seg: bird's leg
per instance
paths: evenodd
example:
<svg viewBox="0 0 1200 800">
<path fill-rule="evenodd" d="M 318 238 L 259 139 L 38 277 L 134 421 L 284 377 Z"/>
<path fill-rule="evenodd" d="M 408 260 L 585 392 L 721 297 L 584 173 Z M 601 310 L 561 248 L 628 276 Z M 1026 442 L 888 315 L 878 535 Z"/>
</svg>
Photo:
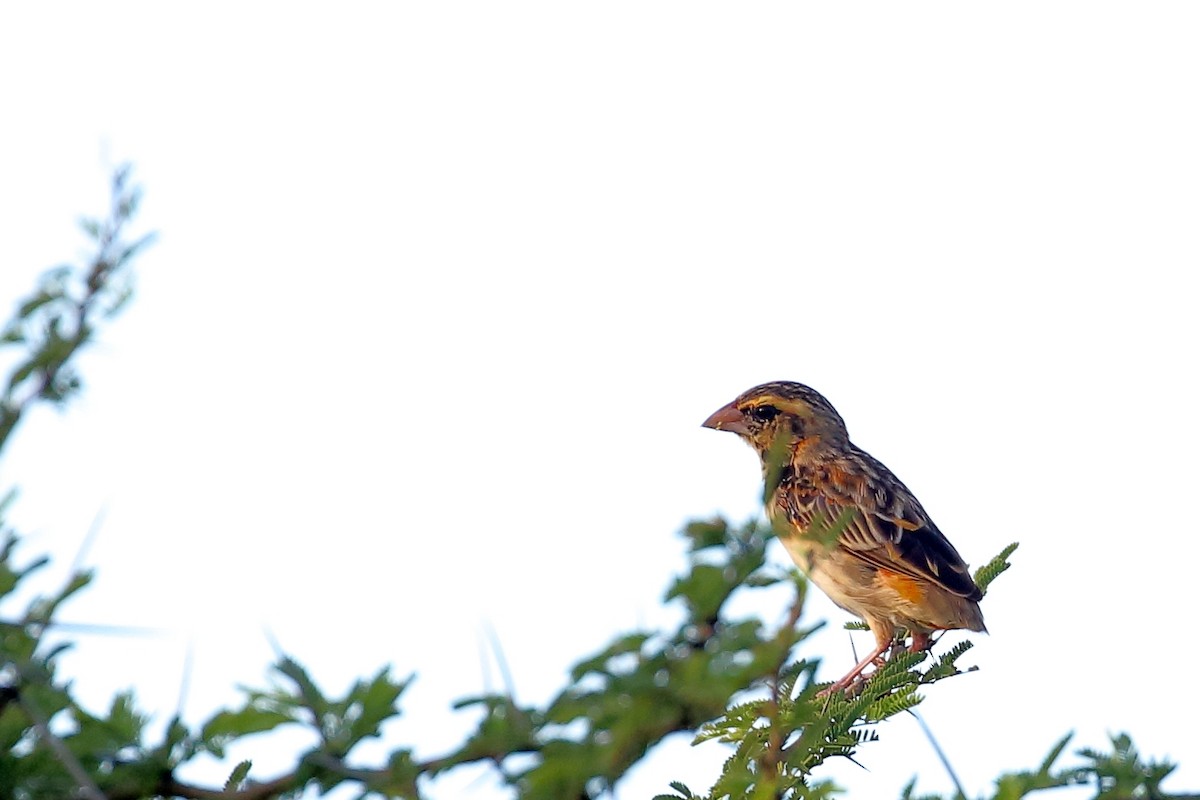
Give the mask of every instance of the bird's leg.
<svg viewBox="0 0 1200 800">
<path fill-rule="evenodd" d="M 866 621 L 876 639 L 877 647 L 857 664 L 851 671 L 827 689 L 821 691 L 817 696 L 823 696 L 846 689 L 858 679 L 865 668 L 873 664 L 878 670 L 885 662 L 883 656 L 893 644 L 895 629 L 892 624 L 880 620 L 868 619 Z"/>
<path fill-rule="evenodd" d="M 850 686 L 866 667 L 874 663 L 878 666 L 877 660 L 884 654 L 891 645 L 891 638 L 887 639 L 863 659 L 847 674 L 829 687 L 818 692 L 817 697 L 823 697 L 845 689 Z"/>
<path fill-rule="evenodd" d="M 927 633 L 913 631 L 912 636 L 912 643 L 909 648 L 909 652 L 921 652 L 929 649 L 932 644 L 931 636 Z"/>
</svg>

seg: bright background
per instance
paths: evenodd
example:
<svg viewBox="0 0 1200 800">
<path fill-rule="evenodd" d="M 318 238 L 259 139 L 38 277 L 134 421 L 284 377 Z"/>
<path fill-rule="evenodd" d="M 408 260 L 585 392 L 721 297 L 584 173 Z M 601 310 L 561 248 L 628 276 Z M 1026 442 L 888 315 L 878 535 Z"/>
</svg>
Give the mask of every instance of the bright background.
<svg viewBox="0 0 1200 800">
<path fill-rule="evenodd" d="M 1197 547 L 1197 266 L 1200 259 L 1200 5 L 1185 3 L 687 3 L 205 4 L 29 4 L 0 11 L 0 301 L 16 302 L 44 269 L 88 252 L 73 220 L 103 210 L 110 166 L 130 159 L 147 194 L 140 225 L 161 238 L 137 263 L 138 296 L 82 364 L 87 388 L 65 415 L 41 410 L 12 442 L 0 480 L 23 491 L 11 517 L 28 535 L 24 555 L 54 554 L 48 587 L 67 570 L 99 514 L 99 534 L 84 558 L 99 578 L 64 619 L 163 628 L 156 637 L 85 637 L 63 663 L 83 699 L 98 706 L 129 685 L 160 723 L 176 708 L 189 650 L 194 660 L 184 708 L 194 721 L 264 680 L 273 637 L 332 691 L 386 663 L 419 675 L 389 740 L 435 756 L 456 745 L 474 717 L 448 711 L 451 700 L 502 686 L 487 643 L 494 628 L 523 702 L 542 703 L 562 687 L 568 665 L 627 628 L 675 620 L 657 601 L 683 560 L 678 528 L 691 516 L 759 514 L 756 457 L 734 437 L 700 429 L 704 416 L 753 383 L 787 377 L 814 385 L 838 407 L 858 443 L 893 467 L 974 566 L 1020 539 L 1015 566 L 984 603 L 991 637 L 975 636 L 978 673 L 939 685 L 921 710 L 972 793 L 1005 768 L 1030 768 L 1070 728 L 1077 746 L 1105 746 L 1107 732 L 1129 731 L 1144 752 L 1185 762 L 1169 788 L 1200 788 L 1191 669 Z M 929 792 L 950 786 L 913 720 L 884 727 L 885 742 L 826 772 L 858 797 L 893 797 L 914 772 Z M 706 788 L 724 755 L 680 737 L 616 789 L 621 800 L 649 797 L 675 778 Z M 819 597 L 807 613 L 835 621 L 812 645 L 832 679 L 852 663 L 840 612 Z M 433 798 L 506 796 L 482 767 L 436 784 Z M 290 755 L 256 748 L 256 776 L 271 777 Z"/>
</svg>

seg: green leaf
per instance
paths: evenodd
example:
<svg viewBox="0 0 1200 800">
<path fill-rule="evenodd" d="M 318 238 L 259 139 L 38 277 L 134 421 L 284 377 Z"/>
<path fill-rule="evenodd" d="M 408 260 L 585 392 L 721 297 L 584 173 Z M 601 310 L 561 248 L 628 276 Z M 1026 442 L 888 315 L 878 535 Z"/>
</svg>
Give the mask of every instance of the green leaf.
<svg viewBox="0 0 1200 800">
<path fill-rule="evenodd" d="M 368 682 L 355 684 L 346 699 L 345 705 L 347 712 L 343 717 L 348 723 L 342 745 L 346 751 L 365 738 L 379 736 L 382 723 L 388 719 L 399 715 L 397 701 L 413 678 L 394 683 L 389 676 L 389 668 L 384 667 Z"/>
<path fill-rule="evenodd" d="M 678 578 L 665 596 L 668 601 L 675 598 L 682 598 L 690 608 L 692 619 L 699 621 L 706 621 L 716 618 L 721 607 L 730 594 L 732 588 L 724 567 L 710 564 L 696 564 L 688 575 Z"/>
<path fill-rule="evenodd" d="M 61 299 L 61 295 L 53 294 L 47 292 L 43 290 L 22 303 L 17 310 L 17 316 L 21 319 L 25 319 L 29 317 L 37 310 L 57 300 Z"/>
<path fill-rule="evenodd" d="M 989 562 L 975 572 L 974 579 L 982 592 L 986 595 L 988 587 L 995 578 L 1012 566 L 1007 560 L 1018 547 L 1020 543 L 1014 542 L 1005 548 Z"/>
<path fill-rule="evenodd" d="M 721 547 L 725 546 L 729 533 L 728 522 L 721 518 L 717 518 L 711 521 L 695 521 L 688 523 L 683 532 L 686 537 L 691 540 L 690 551 L 694 553 L 705 549 Z"/>
<path fill-rule="evenodd" d="M 1068 733 L 1053 746 L 1051 750 L 1042 762 L 1038 769 L 1038 773 L 1048 774 L 1056 761 L 1064 750 L 1075 733 L 1073 731 Z"/>
<path fill-rule="evenodd" d="M 639 653 L 651 636 L 647 633 L 632 633 L 620 637 L 609 646 L 598 653 L 579 662 L 572 668 L 570 674 L 571 680 L 577 682 L 590 673 L 609 674 L 608 668 L 609 664 L 613 659 L 627 654 Z"/>
<path fill-rule="evenodd" d="M 224 748 L 231 740 L 244 736 L 271 730 L 281 725 L 297 721 L 291 715 L 272 709 L 263 709 L 250 704 L 238 711 L 221 711 L 208 720 L 201 728 L 200 738 L 206 749 L 222 757 Z"/>
<path fill-rule="evenodd" d="M 700 800 L 698 795 L 695 795 L 683 782 L 673 781 L 669 783 L 671 788 L 675 790 L 676 794 L 664 794 L 656 795 L 652 800 Z"/>
<path fill-rule="evenodd" d="M 238 790 L 248 775 L 253 763 L 248 760 L 243 760 L 233 769 L 224 785 L 225 792 L 232 792 Z"/>
<path fill-rule="evenodd" d="M 816 515 L 802 535 L 806 539 L 813 541 L 827 549 L 832 548 L 838 541 L 840 536 L 849 526 L 859 512 L 853 507 L 845 507 L 836 518 L 831 519 L 824 515 Z"/>
</svg>

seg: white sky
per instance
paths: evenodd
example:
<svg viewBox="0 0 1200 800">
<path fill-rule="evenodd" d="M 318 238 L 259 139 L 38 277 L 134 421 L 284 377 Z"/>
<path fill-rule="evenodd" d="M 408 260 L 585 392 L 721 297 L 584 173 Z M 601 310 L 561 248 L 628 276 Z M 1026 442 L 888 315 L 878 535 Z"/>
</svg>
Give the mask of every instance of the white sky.
<svg viewBox="0 0 1200 800">
<path fill-rule="evenodd" d="M 265 628 L 333 690 L 388 663 L 420 675 L 388 740 L 432 757 L 457 744 L 473 718 L 448 704 L 499 683 L 479 662 L 488 625 L 496 630 L 523 702 L 543 702 L 562 686 L 568 665 L 628 628 L 673 621 L 657 600 L 683 561 L 678 529 L 692 516 L 758 514 L 759 473 L 751 450 L 698 424 L 748 385 L 781 377 L 813 384 L 839 408 L 857 441 L 896 470 L 973 565 L 1020 539 L 1016 566 L 983 605 L 990 630 L 967 659 L 982 671 L 937 687 L 921 709 L 974 794 L 1003 769 L 1031 767 L 1070 728 L 1078 746 L 1104 746 L 1106 732 L 1129 731 L 1145 752 L 1185 762 L 1169 788 L 1200 787 L 1200 750 L 1191 731 L 1200 703 L 1190 689 L 1197 530 L 1195 503 L 1200 179 L 1200 7 L 1190 3 L 723 4 L 695 2 L 340 4 L 335 12 L 302 5 L 32 4 L 0 11 L 0 303 L 13 303 L 45 268 L 85 253 L 74 218 L 102 209 L 109 165 L 131 159 L 147 195 L 141 222 L 161 239 L 137 264 L 138 297 L 84 361 L 86 391 L 64 416 L 43 410 L 17 436 L 0 469 L 0 485 L 22 487 L 13 518 L 28 535 L 25 557 L 49 551 L 61 576 L 99 513 L 102 530 L 87 556 L 99 579 L 63 616 L 74 621 L 164 627 L 167 635 L 144 639 L 86 637 L 63 664 L 83 698 L 98 706 L 130 684 L 160 722 L 174 709 L 188 647 L 195 655 L 186 713 L 194 722 L 262 680 L 272 656 Z M 859 797 L 893 797 L 914 772 L 928 792 L 949 784 L 912 721 L 883 727 L 884 742 L 825 772 Z M 617 789 L 621 800 L 649 797 L 675 778 L 705 789 L 724 755 L 677 741 Z M 820 597 L 808 613 L 834 622 L 812 647 L 831 679 L 851 664 L 840 613 Z M 506 796 L 481 770 L 436 784 L 432 798 Z M 287 764 L 287 754 L 251 749 L 263 777 Z"/>
</svg>

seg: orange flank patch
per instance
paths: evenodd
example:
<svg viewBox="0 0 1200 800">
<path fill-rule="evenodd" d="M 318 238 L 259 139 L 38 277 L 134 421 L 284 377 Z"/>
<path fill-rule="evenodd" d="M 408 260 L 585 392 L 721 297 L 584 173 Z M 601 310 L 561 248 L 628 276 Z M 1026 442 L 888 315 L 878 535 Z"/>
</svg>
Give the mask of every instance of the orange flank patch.
<svg viewBox="0 0 1200 800">
<path fill-rule="evenodd" d="M 924 600 L 925 592 L 919 581 L 902 574 L 879 568 L 877 575 L 879 582 L 894 591 L 905 600 L 912 603 L 919 603 Z"/>
</svg>

